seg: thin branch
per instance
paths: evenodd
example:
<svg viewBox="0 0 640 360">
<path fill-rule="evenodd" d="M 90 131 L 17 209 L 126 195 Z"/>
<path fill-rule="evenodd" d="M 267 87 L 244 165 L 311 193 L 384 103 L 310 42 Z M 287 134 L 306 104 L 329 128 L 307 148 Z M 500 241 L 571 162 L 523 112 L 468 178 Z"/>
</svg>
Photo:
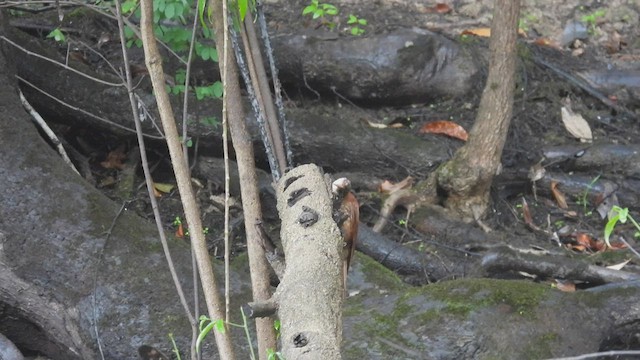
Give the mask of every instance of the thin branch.
<svg viewBox="0 0 640 360">
<path fill-rule="evenodd" d="M 230 321 L 230 263 L 231 253 L 230 234 L 229 230 L 230 226 L 230 176 L 228 126 L 227 107 L 228 99 L 227 92 L 229 61 L 228 43 L 229 33 L 227 1 L 222 1 L 223 23 L 224 32 L 223 53 L 221 68 L 225 70 L 222 73 L 223 95 L 222 121 L 223 131 L 223 152 L 225 176 L 224 181 L 225 194 L 224 201 L 224 237 L 225 251 L 224 255 L 225 277 L 225 317 L 227 325 Z"/>
<path fill-rule="evenodd" d="M 32 116 L 33 120 L 48 137 L 50 141 L 54 144 L 65 163 L 69 165 L 73 171 L 80 175 L 79 171 L 76 168 L 68 156 L 61 142 L 53 131 L 44 120 L 38 112 L 34 109 L 23 95 L 22 91 L 19 91 L 20 100 L 25 108 Z"/>
<path fill-rule="evenodd" d="M 54 96 L 18 75 L 16 75 L 16 78 L 25 84 L 28 85 L 37 91 L 57 102 L 71 109 L 79 112 L 90 117 L 108 124 L 112 126 L 131 133 L 136 133 L 136 130 L 114 122 L 105 118 L 98 116 L 83 109 L 72 105 Z M 143 135 L 147 137 L 153 139 L 164 139 L 164 136 L 160 136 L 145 134 Z"/>
<path fill-rule="evenodd" d="M 11 40 L 5 36 L 0 36 L 0 38 L 28 55 L 33 56 L 54 64 L 79 75 L 105 85 L 116 87 L 122 87 L 126 85 L 123 83 L 115 83 L 104 80 L 98 78 L 84 73 L 60 62 L 56 60 L 43 56 L 37 53 L 31 51 L 23 47 Z"/>
<path fill-rule="evenodd" d="M 125 43 L 124 25 L 120 11 L 120 0 L 115 0 L 116 9 L 119 32 L 121 42 L 123 59 L 125 70 L 126 82 L 129 95 L 129 99 L 136 129 L 144 175 L 149 197 L 151 202 L 158 233 L 172 278 L 173 282 L 186 315 L 192 328 L 192 334 L 197 334 L 197 323 L 190 310 L 171 256 L 164 230 L 157 202 L 153 190 L 153 184 L 146 154 L 145 144 L 140 119 L 138 115 L 136 98 L 133 92 L 132 77 L 130 69 L 128 65 L 128 54 Z M 192 352 L 192 359 L 194 355 Z"/>
</svg>

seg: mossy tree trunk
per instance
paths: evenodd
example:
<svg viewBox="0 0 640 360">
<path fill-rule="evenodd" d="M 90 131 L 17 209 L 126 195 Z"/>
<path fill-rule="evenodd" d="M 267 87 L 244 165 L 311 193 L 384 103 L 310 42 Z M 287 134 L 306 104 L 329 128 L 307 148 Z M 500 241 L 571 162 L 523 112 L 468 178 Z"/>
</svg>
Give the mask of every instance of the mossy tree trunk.
<svg viewBox="0 0 640 360">
<path fill-rule="evenodd" d="M 445 206 L 456 211 L 466 219 L 477 218 L 486 212 L 489 202 L 489 191 L 494 175 L 499 171 L 501 155 L 506 138 L 512 114 L 515 80 L 517 27 L 520 4 L 520 0 L 496 0 L 492 25 L 492 34 L 490 42 L 490 63 L 487 81 L 484 89 L 475 123 L 470 132 L 469 141 L 457 151 L 453 158 L 437 170 L 436 177 L 437 187 L 445 193 Z"/>
</svg>

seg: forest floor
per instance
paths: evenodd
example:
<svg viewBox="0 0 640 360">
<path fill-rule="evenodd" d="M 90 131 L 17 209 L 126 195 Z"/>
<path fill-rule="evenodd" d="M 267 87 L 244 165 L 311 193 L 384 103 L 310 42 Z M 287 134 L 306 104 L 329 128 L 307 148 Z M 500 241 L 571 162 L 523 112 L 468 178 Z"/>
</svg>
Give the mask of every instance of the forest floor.
<svg viewBox="0 0 640 360">
<path fill-rule="evenodd" d="M 633 144 L 640 134 L 640 128 L 632 113 L 621 113 L 576 87 L 549 69 L 535 64 L 532 58 L 541 55 L 521 50 L 517 77 L 518 87 L 511 126 L 502 157 L 503 173 L 512 175 L 527 172 L 538 163 L 548 172 L 567 173 L 564 162 L 544 161 L 543 153 L 550 147 L 564 145 L 576 146 L 581 144 L 563 126 L 560 109 L 568 98 L 574 112 L 583 116 L 590 125 L 595 143 Z M 553 1 L 533 0 L 523 2 L 520 19 L 521 43 L 545 44 L 543 48 L 555 49 L 553 63 L 567 73 L 604 69 L 635 70 L 640 58 L 639 6 L 633 1 Z M 492 1 L 461 0 L 444 4 L 381 0 L 376 2 L 343 0 L 334 4 L 339 14 L 316 19 L 301 14 L 309 2 L 297 1 L 266 1 L 264 8 L 270 32 L 281 34 L 324 31 L 328 36 L 353 36 L 354 25 L 349 23 L 350 14 L 368 23 L 358 26 L 363 32 L 359 37 L 386 33 L 399 28 L 418 27 L 440 33 L 456 41 L 476 41 L 482 43 L 488 40 L 463 32 L 481 33 L 490 27 Z M 513 177 L 505 176 L 497 178 L 492 194 L 493 210 L 486 222 L 489 227 L 520 236 L 522 246 L 549 245 L 549 234 L 563 232 L 575 243 L 578 234 L 587 234 L 593 240 L 602 239 L 605 220 L 595 211 L 600 204 L 590 201 L 593 196 L 591 188 L 601 179 L 616 178 L 617 174 L 608 174 L 599 169 L 587 169 L 580 174 L 588 179 L 578 194 L 566 195 L 567 208 L 560 208 L 551 188 L 534 192 L 531 181 L 513 183 Z M 434 135 L 417 135 L 417 130 L 425 123 L 436 120 L 450 120 L 469 130 L 473 123 L 482 90 L 481 85 L 465 98 L 442 99 L 435 102 L 396 106 L 362 108 L 363 112 L 395 115 L 404 126 L 401 130 L 420 136 L 426 141 Z M 211 248 L 215 254 L 222 248 L 221 213 L 209 205 L 209 193 L 202 194 L 205 223 L 212 233 Z M 175 230 L 174 219 L 183 213 L 177 192 L 160 199 L 164 225 Z M 361 196 L 363 222 L 372 225 L 378 216 L 381 204 L 364 192 Z M 622 87 L 605 94 L 609 100 L 628 108 L 636 105 L 633 92 Z M 235 254 L 243 253 L 244 245 L 241 221 L 234 221 Z M 103 171 L 97 162 L 98 177 L 108 195 L 115 196 L 109 177 L 113 171 Z M 160 162 L 155 182 L 172 182 L 172 174 L 168 164 Z M 400 226 L 386 232 L 389 237 L 404 243 L 407 234 Z M 308 99 L 297 98 L 298 94 L 292 91 L 286 94 L 290 100 L 289 106 L 303 106 Z M 408 169 L 406 173 L 399 173 L 390 181 L 398 181 L 408 175 L 421 179 L 428 175 Z M 148 216 L 150 207 L 144 200 L 137 200 L 136 208 Z M 630 207 L 633 215 L 638 209 L 635 203 L 619 203 L 623 207 Z M 453 151 L 462 144 L 459 140 L 450 139 L 450 147 Z M 404 211 L 398 211 L 395 220 L 396 225 L 404 219 Z M 532 220 L 524 221 L 523 214 L 527 206 Z M 324 98 L 319 100 L 328 104 L 337 103 L 337 99 Z M 145 199 L 146 191 L 141 187 L 136 198 Z M 633 229 L 629 228 L 628 240 L 634 239 Z M 163 158 L 162 150 L 156 150 L 159 155 L 151 160 Z M 238 217 L 242 214 L 237 208 L 232 214 Z M 563 195 L 562 186 L 554 193 Z M 341 102 L 340 106 L 358 106 Z M 95 26 L 93 31 L 100 31 L 100 26 Z"/>
</svg>

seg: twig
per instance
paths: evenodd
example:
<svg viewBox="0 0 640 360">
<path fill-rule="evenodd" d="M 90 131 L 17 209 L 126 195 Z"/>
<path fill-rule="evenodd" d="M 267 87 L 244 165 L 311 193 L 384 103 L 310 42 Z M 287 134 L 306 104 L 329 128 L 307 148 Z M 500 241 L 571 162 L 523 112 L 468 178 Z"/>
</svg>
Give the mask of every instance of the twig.
<svg viewBox="0 0 640 360">
<path fill-rule="evenodd" d="M 224 187 L 225 191 L 224 200 L 224 240 L 225 248 L 224 256 L 225 278 L 225 315 L 226 323 L 230 323 L 230 263 L 231 251 L 229 227 L 230 217 L 230 182 L 228 130 L 227 106 L 228 100 L 227 92 L 229 61 L 229 32 L 227 1 L 222 1 L 223 23 L 224 32 L 223 51 L 223 56 L 221 66 L 224 71 L 222 72 L 223 94 L 222 124 L 223 128 L 223 147 L 224 169 L 225 178 L 224 179 Z"/>
<path fill-rule="evenodd" d="M 4 36 L 0 36 L 0 38 L 13 46 L 18 49 L 24 52 L 28 55 L 33 56 L 54 64 L 79 75 L 105 85 L 116 87 L 122 87 L 126 85 L 123 83 L 115 83 L 100 79 L 96 77 L 89 75 L 71 67 L 58 61 L 41 55 L 37 53 L 31 51 L 21 46 L 8 38 Z"/>
<path fill-rule="evenodd" d="M 607 97 L 582 80 L 568 73 L 551 63 L 538 56 L 534 56 L 534 62 L 549 69 L 550 70 L 560 77 L 565 79 L 570 83 L 579 88 L 600 101 L 607 106 L 619 113 L 623 113 L 635 120 L 637 115 L 630 111 L 623 106 L 617 104 Z"/>
<path fill-rule="evenodd" d="M 18 75 L 15 75 L 18 80 L 31 87 L 35 90 L 57 102 L 71 109 L 79 112 L 90 117 L 125 131 L 133 133 L 136 133 L 135 129 L 132 129 L 123 125 L 121 125 L 105 118 L 98 116 L 83 109 L 72 105 L 54 96 Z M 161 132 L 161 136 L 154 135 L 144 134 L 146 137 L 154 139 L 165 139 Z"/>
<path fill-rule="evenodd" d="M 186 164 L 189 164 L 189 156 L 187 143 L 188 139 L 187 117 L 188 115 L 188 104 L 189 86 L 193 53 L 194 53 L 195 40 L 198 23 L 198 16 L 194 16 L 192 28 L 191 40 L 188 55 L 186 72 L 185 77 L 185 87 L 183 101 L 182 124 L 182 146 Z M 194 296 L 194 307 L 195 319 L 198 320 L 198 277 L 197 264 L 195 260 L 195 254 L 193 248 L 191 249 L 192 261 Z M 193 360 L 200 358 L 200 354 L 197 350 L 197 341 L 198 333 L 196 327 L 192 327 L 193 333 L 192 332 L 191 355 Z"/>
<path fill-rule="evenodd" d="M 640 355 L 640 351 L 636 350 L 616 350 L 614 351 L 610 351 L 600 352 L 585 354 L 573 357 L 568 357 L 554 358 L 546 359 L 549 360 L 582 360 L 595 358 L 606 357 L 615 357 L 629 355 Z"/>
<path fill-rule="evenodd" d="M 33 120 L 45 133 L 56 148 L 63 159 L 71 168 L 75 172 L 80 175 L 79 171 L 76 168 L 68 156 L 65 150 L 57 136 L 40 115 L 29 103 L 20 90 L 19 95 L 22 103 L 25 108 L 31 115 Z"/>
</svg>

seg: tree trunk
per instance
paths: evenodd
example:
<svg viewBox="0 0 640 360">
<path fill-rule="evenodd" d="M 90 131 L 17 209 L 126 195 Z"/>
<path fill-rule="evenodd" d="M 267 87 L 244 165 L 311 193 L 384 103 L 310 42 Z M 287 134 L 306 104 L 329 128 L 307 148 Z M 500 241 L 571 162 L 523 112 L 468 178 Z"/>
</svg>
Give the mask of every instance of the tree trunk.
<svg viewBox="0 0 640 360">
<path fill-rule="evenodd" d="M 520 4 L 520 0 L 497 0 L 495 4 L 490 45 L 490 60 L 489 71 L 475 123 L 470 132 L 469 142 L 457 151 L 452 160 L 440 167 L 436 175 L 438 187 L 446 193 L 445 205 L 459 213 L 467 220 L 476 219 L 487 211 L 489 200 L 489 191 L 494 176 L 499 172 L 501 155 L 506 138 L 511 118 L 515 83 L 515 74 L 517 27 Z"/>
</svg>

